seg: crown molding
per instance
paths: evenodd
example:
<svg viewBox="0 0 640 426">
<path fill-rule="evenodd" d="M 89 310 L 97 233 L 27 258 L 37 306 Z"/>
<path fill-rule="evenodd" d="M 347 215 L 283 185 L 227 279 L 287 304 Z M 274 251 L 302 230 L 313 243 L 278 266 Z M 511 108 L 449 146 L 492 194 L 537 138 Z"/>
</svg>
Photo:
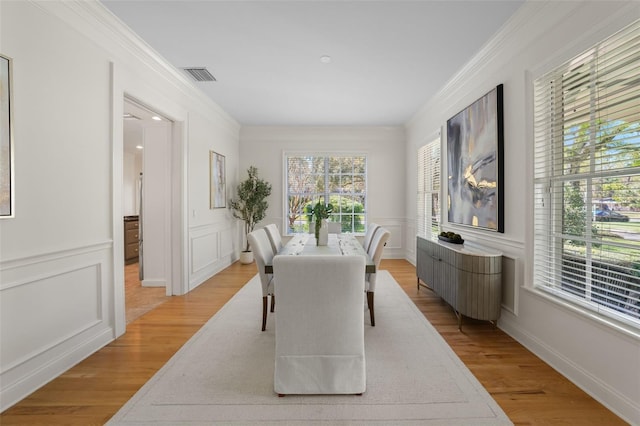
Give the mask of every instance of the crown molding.
<svg viewBox="0 0 640 426">
<path fill-rule="evenodd" d="M 518 10 L 488 42 L 458 72 L 453 75 L 441 89 L 418 110 L 405 126 L 410 127 L 417 123 L 429 110 L 436 102 L 440 111 L 442 106 L 456 103 L 463 99 L 476 99 L 501 81 L 490 81 L 495 78 L 495 72 L 482 73 L 489 67 L 495 69 L 497 62 L 501 66 L 508 67 L 510 58 L 526 50 L 540 38 L 551 29 L 561 25 L 569 17 L 590 2 L 580 1 L 570 1 L 562 2 L 550 0 L 543 1 L 533 0 L 527 0 Z M 635 1 L 611 1 L 620 7 L 610 17 L 603 17 L 602 27 L 607 22 L 620 16 L 638 14 L 639 3 Z M 482 76 L 487 80 L 487 84 L 476 84 L 478 92 L 469 93 L 469 78 L 473 76 Z"/>
<path fill-rule="evenodd" d="M 165 81 L 188 97 L 200 103 L 202 107 L 212 110 L 221 118 L 234 128 L 239 129 L 241 125 L 216 103 L 189 80 L 187 75 L 171 64 L 102 4 L 98 1 L 69 0 L 63 1 L 31 1 L 40 9 L 62 20 L 105 50 L 119 62 L 128 63 L 132 57 L 153 71 Z"/>
</svg>

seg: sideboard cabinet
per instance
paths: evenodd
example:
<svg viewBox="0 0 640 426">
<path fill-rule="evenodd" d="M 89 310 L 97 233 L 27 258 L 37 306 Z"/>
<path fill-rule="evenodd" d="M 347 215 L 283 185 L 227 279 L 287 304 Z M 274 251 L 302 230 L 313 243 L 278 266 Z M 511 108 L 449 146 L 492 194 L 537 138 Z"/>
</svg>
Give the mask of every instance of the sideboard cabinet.
<svg viewBox="0 0 640 426">
<path fill-rule="evenodd" d="M 417 287 L 424 286 L 432 290 L 451 306 L 454 310 L 458 319 L 458 328 L 462 328 L 462 316 L 494 322 L 500 318 L 502 290 L 502 253 L 470 244 L 458 244 L 448 243 L 438 240 L 427 239 L 417 236 Z"/>
<path fill-rule="evenodd" d="M 125 257 L 124 255 L 125 264 L 131 264 L 137 262 L 139 257 L 139 221 L 138 216 L 124 216 L 124 249 Z"/>
</svg>

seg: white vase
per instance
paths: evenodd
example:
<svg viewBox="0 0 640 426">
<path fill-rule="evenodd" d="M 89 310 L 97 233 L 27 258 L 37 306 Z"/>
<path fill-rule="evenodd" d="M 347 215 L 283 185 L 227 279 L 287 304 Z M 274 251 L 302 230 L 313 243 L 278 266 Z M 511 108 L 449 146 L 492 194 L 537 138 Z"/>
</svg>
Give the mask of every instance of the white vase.
<svg viewBox="0 0 640 426">
<path fill-rule="evenodd" d="M 328 224 L 326 219 L 322 219 L 321 222 L 320 231 L 319 229 L 318 244 L 320 246 L 324 246 L 328 245 Z"/>
</svg>

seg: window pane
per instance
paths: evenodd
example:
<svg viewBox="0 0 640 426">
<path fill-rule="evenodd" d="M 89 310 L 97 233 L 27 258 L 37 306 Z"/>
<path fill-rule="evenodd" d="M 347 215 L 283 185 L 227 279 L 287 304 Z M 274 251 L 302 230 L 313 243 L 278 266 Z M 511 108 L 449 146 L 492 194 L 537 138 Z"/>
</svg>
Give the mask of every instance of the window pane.
<svg viewBox="0 0 640 426">
<path fill-rule="evenodd" d="M 640 25 L 639 21 L 534 82 L 535 181 L 534 226 L 534 286 L 550 291 L 553 296 L 568 300 L 580 306 L 640 327 L 640 111 L 638 101 L 640 93 Z"/>
<path fill-rule="evenodd" d="M 416 228 L 417 234 L 426 238 L 439 234 L 440 214 L 439 194 L 440 190 L 440 165 L 441 161 L 440 156 L 440 138 L 438 138 L 420 148 L 418 152 L 418 180 L 417 184 L 418 190 L 417 199 Z"/>
<path fill-rule="evenodd" d="M 365 179 L 364 175 L 354 175 L 353 178 L 353 192 L 356 193 L 364 193 L 365 191 Z"/>
<path fill-rule="evenodd" d="M 342 160 L 338 157 L 330 157 L 328 158 L 329 168 L 328 173 L 331 173 L 336 174 L 340 172 L 341 168 L 340 160 Z"/>
<path fill-rule="evenodd" d="M 287 168 L 286 172 L 289 232 L 308 232 L 308 227 L 313 218 L 310 214 L 310 209 L 318 202 L 331 203 L 334 208 L 329 220 L 342 223 L 342 232 L 364 232 L 366 225 L 364 208 L 365 204 L 366 184 L 366 156 L 346 156 L 342 155 L 332 156 L 303 156 L 287 155 Z"/>
</svg>

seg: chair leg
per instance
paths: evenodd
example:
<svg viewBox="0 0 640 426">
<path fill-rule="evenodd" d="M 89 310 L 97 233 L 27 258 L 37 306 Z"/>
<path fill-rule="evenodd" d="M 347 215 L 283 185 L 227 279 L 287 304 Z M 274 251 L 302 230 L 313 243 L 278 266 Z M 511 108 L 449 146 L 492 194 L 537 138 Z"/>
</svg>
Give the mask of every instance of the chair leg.
<svg viewBox="0 0 640 426">
<path fill-rule="evenodd" d="M 263 298 L 263 314 L 262 327 L 262 331 L 265 331 L 266 329 L 267 309 L 267 304 L 268 304 L 266 295 Z"/>
<path fill-rule="evenodd" d="M 375 326 L 374 304 L 374 292 L 367 292 L 367 300 L 368 308 L 370 312 L 370 316 L 371 326 Z"/>
<path fill-rule="evenodd" d="M 272 314 L 274 312 L 275 304 L 275 295 L 272 294 L 271 297 L 271 310 Z"/>
</svg>

